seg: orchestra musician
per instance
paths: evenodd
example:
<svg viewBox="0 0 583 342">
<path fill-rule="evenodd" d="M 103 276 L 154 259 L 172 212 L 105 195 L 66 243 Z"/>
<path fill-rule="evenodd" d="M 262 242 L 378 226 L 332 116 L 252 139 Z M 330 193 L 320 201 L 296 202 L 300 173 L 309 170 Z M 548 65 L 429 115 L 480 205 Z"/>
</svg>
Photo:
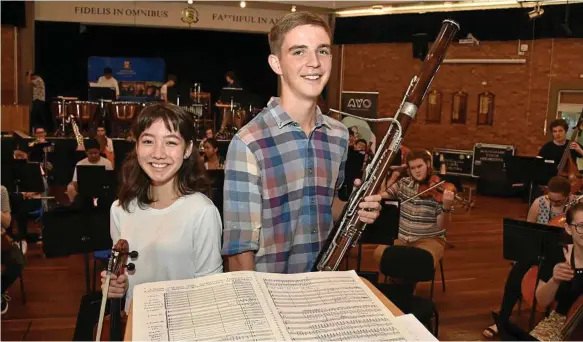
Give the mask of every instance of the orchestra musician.
<svg viewBox="0 0 583 342">
<path fill-rule="evenodd" d="M 225 87 L 230 88 L 241 88 L 241 87 L 237 79 L 236 74 L 232 71 L 228 71 L 225 75 L 226 83 L 227 83 Z"/>
<path fill-rule="evenodd" d="M 583 150 L 582 145 L 577 142 L 566 139 L 566 134 L 568 130 L 568 123 L 563 119 L 557 119 L 550 122 L 550 127 L 553 136 L 553 140 L 548 142 L 540 148 L 538 155 L 546 160 L 553 160 L 556 166 L 558 167 L 564 152 L 567 147 L 571 149 L 571 156 L 575 162 L 579 158 L 583 157 Z M 554 177 L 558 172 L 558 168 L 553 175 Z"/>
<path fill-rule="evenodd" d="M 454 193 L 446 189 L 443 194 L 442 204 L 433 198 L 424 198 L 420 197 L 401 204 L 398 238 L 393 244 L 411 246 L 423 249 L 431 253 L 434 260 L 434 267 L 437 267 L 438 262 L 443 258 L 446 241 L 445 213 L 450 212 L 453 207 Z M 432 174 L 431 155 L 424 150 L 411 151 L 407 157 L 406 163 L 410 173 L 410 177 L 405 177 L 393 184 L 382 194 L 384 198 L 393 198 L 403 201 L 418 194 L 421 185 L 427 185 Z M 379 245 L 374 253 L 374 258 L 379 265 L 385 249 L 389 246 Z"/>
<path fill-rule="evenodd" d="M 120 239 L 127 240 L 131 249 L 139 253 L 138 259 L 132 261 L 136 268 L 119 276 L 112 275 L 107 298 L 121 298 L 126 295 L 125 310 L 128 311 L 135 285 L 158 281 L 189 279 L 222 272 L 221 243 L 221 218 L 212 201 L 200 191 L 208 185 L 199 155 L 194 149 L 195 133 L 193 117 L 174 104 L 153 104 L 144 108 L 137 117 L 132 130 L 137 140 L 135 150 L 131 151 L 124 163 L 118 197 L 111 207 L 110 235 L 114 244 Z M 102 289 L 106 276 L 104 270 L 101 274 Z"/>
<path fill-rule="evenodd" d="M 1 260 L 2 267 L 1 284 L 1 314 L 4 315 L 8 310 L 8 302 L 10 298 L 6 292 L 19 276 L 22 268 L 22 264 L 18 262 L 18 258 L 17 256 L 20 252 L 6 231 L 6 229 L 10 227 L 11 221 L 11 209 L 9 195 L 7 190 L 4 186 L 0 186 L 1 200 Z"/>
<path fill-rule="evenodd" d="M 208 138 L 204 143 L 204 157 L 205 161 L 204 163 L 205 169 L 210 170 L 215 170 L 224 168 L 223 162 L 220 157 L 218 153 L 218 142 L 212 138 Z"/>
<path fill-rule="evenodd" d="M 555 176 L 547 183 L 548 193 L 535 199 L 529 209 L 527 216 L 527 221 L 542 224 L 548 224 L 555 217 L 564 213 L 566 204 L 575 200 L 575 196 L 570 193 L 570 183 L 565 177 Z M 518 261 L 514 263 L 508 275 L 505 286 L 504 292 L 500 309 L 498 314 L 501 322 L 506 322 L 509 320 L 515 305 L 521 297 L 521 288 L 522 280 L 530 268 L 538 264 L 537 259 L 530 263 Z M 484 330 L 483 335 L 487 338 L 492 338 L 498 335 L 498 330 L 496 325 L 494 324 Z"/>
<path fill-rule="evenodd" d="M 269 34 L 271 54 L 268 58 L 269 65 L 279 77 L 282 85 L 281 98 L 274 98 L 262 112 L 235 135 L 229 146 L 225 168 L 224 199 L 224 233 L 223 254 L 227 256 L 228 271 L 251 270 L 276 273 L 309 272 L 333 225 L 332 205 L 338 190 L 343 181 L 348 144 L 348 131 L 342 123 L 322 114 L 316 103 L 331 74 L 331 36 L 328 24 L 315 14 L 303 12 L 293 12 L 285 15 L 273 26 Z M 359 216 L 363 222 L 372 223 L 379 216 L 381 195 L 367 196 L 360 205 Z"/>
<path fill-rule="evenodd" d="M 548 316 L 544 319 L 531 331 L 530 335 L 541 341 L 577 340 L 577 338 L 571 339 L 571 336 L 561 336 L 561 331 L 565 324 L 569 311 L 574 308 L 580 310 L 580 301 L 583 291 L 583 249 L 583 204 L 579 203 L 569 208 L 566 214 L 565 232 L 572 237 L 573 243 L 564 247 L 563 260 L 545 260 L 540 271 L 541 279 L 535 293 L 538 304 L 544 307 L 555 304 L 553 309 Z M 575 322 L 580 325 L 580 320 Z"/>
<path fill-rule="evenodd" d="M 99 78 L 97 82 L 100 85 L 105 87 L 114 88 L 116 93 L 116 98 L 118 98 L 120 94 L 119 86 L 117 80 L 112 76 L 113 72 L 111 67 L 105 67 L 104 70 L 104 75 L 100 77 Z"/>
<path fill-rule="evenodd" d="M 176 84 L 176 76 L 171 74 L 172 75 L 168 75 L 168 79 L 166 83 L 163 84 L 160 90 L 161 100 L 161 101 L 166 102 L 170 101 L 169 100 L 168 93 L 168 88 L 173 88 Z"/>
<path fill-rule="evenodd" d="M 113 165 L 108 159 L 101 157 L 101 151 L 99 142 L 95 139 L 89 139 L 84 142 L 85 150 L 87 157 L 78 162 L 75 166 L 84 166 L 88 165 L 93 166 L 105 166 L 105 170 L 113 170 Z M 73 203 L 75 198 L 78 194 L 77 173 L 77 168 L 75 167 L 71 183 L 68 184 L 66 192 L 71 203 Z"/>
</svg>

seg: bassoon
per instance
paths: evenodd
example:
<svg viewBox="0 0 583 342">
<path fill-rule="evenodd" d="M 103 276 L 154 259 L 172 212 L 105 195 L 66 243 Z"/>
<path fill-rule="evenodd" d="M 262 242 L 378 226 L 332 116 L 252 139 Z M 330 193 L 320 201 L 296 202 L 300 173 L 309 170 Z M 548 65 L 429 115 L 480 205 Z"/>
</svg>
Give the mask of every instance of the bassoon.
<svg viewBox="0 0 583 342">
<path fill-rule="evenodd" d="M 357 244 L 366 226 L 358 217 L 358 206 L 365 197 L 379 193 L 380 188 L 390 169 L 390 165 L 399 152 L 402 140 L 411 122 L 413 121 L 427 91 L 446 54 L 448 47 L 459 30 L 459 24 L 453 20 L 447 19 L 442 22 L 441 29 L 422 64 L 419 74 L 413 77 L 398 109 L 395 116 L 391 120 L 389 127 L 371 162 L 368 166 L 360 186 L 353 191 L 343 210 L 341 218 L 331 231 L 318 256 L 313 267 L 313 271 L 335 271 L 349 249 Z"/>
</svg>

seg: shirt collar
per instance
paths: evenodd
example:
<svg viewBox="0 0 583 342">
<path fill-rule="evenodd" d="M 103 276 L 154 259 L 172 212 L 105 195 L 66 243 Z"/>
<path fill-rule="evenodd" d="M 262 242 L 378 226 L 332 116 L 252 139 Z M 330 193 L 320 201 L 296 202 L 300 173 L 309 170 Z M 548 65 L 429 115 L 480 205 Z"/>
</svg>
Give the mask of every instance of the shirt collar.
<svg viewBox="0 0 583 342">
<path fill-rule="evenodd" d="M 277 124 L 280 129 L 290 124 L 298 126 L 297 122 L 295 122 L 283 108 L 280 104 L 280 97 L 272 97 L 268 103 L 267 106 L 274 118 Z M 325 126 L 331 129 L 330 123 L 326 120 L 319 107 L 320 106 L 316 106 L 316 121 L 315 125 L 317 129 L 318 127 Z"/>
</svg>

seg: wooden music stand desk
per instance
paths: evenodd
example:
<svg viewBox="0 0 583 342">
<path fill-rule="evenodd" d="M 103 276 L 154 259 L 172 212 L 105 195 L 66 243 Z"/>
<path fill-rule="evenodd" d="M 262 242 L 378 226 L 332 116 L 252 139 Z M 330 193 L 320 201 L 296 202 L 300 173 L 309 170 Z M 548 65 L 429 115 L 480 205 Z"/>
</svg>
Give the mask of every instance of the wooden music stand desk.
<svg viewBox="0 0 583 342">
<path fill-rule="evenodd" d="M 373 285 L 366 279 L 361 277 L 360 279 L 366 284 L 369 288 L 379 299 L 389 310 L 394 316 L 400 316 L 404 313 L 399 309 L 387 298 Z M 124 341 L 132 341 L 132 307 L 133 303 L 131 303 L 127 320 L 126 328 L 124 336 Z"/>
</svg>

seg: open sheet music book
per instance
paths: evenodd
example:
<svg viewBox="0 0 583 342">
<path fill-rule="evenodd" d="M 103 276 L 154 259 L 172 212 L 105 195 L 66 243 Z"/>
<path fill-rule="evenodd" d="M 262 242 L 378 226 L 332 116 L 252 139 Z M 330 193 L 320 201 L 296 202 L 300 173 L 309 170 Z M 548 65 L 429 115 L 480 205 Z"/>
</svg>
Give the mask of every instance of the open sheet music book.
<svg viewBox="0 0 583 342">
<path fill-rule="evenodd" d="M 132 332 L 133 340 L 146 341 L 175 340 L 244 340 L 249 341 L 272 340 L 351 340 L 402 341 L 410 339 L 406 329 L 400 328 L 396 318 L 358 276 L 354 271 L 334 272 L 318 272 L 295 274 L 274 274 L 248 271 L 226 273 L 186 280 L 158 282 L 138 285 L 134 287 Z"/>
</svg>

